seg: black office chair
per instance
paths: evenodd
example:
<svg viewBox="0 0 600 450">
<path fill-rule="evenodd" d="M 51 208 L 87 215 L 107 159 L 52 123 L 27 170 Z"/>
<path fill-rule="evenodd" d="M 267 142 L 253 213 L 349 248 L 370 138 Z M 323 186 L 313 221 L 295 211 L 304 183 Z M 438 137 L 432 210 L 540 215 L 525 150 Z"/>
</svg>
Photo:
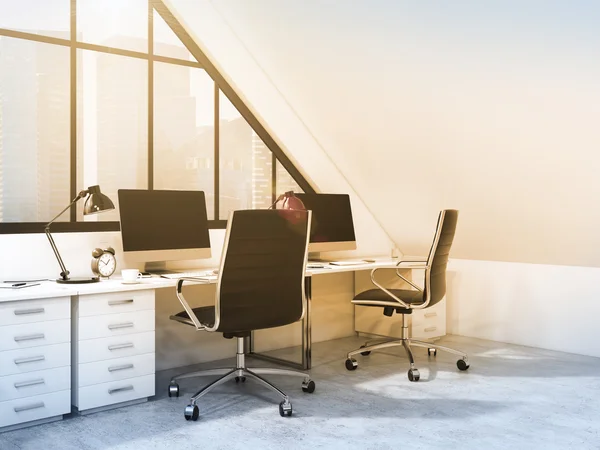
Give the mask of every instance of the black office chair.
<svg viewBox="0 0 600 450">
<path fill-rule="evenodd" d="M 410 338 L 408 334 L 408 329 L 405 319 L 405 314 L 411 314 L 413 310 L 431 307 L 443 299 L 446 292 L 446 271 L 449 254 L 455 233 L 458 215 L 458 210 L 442 210 L 439 215 L 435 236 L 426 264 L 421 268 L 425 269 L 424 280 L 424 290 L 403 276 L 396 269 L 396 275 L 415 289 L 387 289 L 375 280 L 375 273 L 379 268 L 372 269 L 371 280 L 379 289 L 371 289 L 360 293 L 352 301 L 355 305 L 377 307 L 383 308 L 383 315 L 392 316 L 394 312 L 402 315 L 402 339 L 381 339 L 367 342 L 357 350 L 348 353 L 345 365 L 348 370 L 355 370 L 358 365 L 353 356 L 359 353 L 366 356 L 374 350 L 396 346 L 403 346 L 408 356 L 410 363 L 408 377 L 410 381 L 418 381 L 420 377 L 419 371 L 415 367 L 411 346 L 424 347 L 428 349 L 428 354 L 435 356 L 438 349 L 462 356 L 457 362 L 457 367 L 461 370 L 467 370 L 469 366 L 467 355 L 461 351 Z"/>
<path fill-rule="evenodd" d="M 204 370 L 172 377 L 169 387 L 169 396 L 179 396 L 179 386 L 177 380 L 194 377 L 221 375 L 218 379 L 205 386 L 193 396 L 184 413 L 186 420 L 197 420 L 200 413 L 196 404 L 199 398 L 215 387 L 231 379 L 244 382 L 248 377 L 273 390 L 284 398 L 279 406 L 280 416 L 292 416 L 292 405 L 287 395 L 260 375 L 265 374 L 298 376 L 303 378 L 302 391 L 312 393 L 315 389 L 315 384 L 306 372 L 273 368 L 247 368 L 245 361 L 246 338 L 250 336 L 251 331 L 282 326 L 296 322 L 303 317 L 305 309 L 304 280 L 308 249 L 311 212 L 296 210 L 245 210 L 233 212 L 229 218 L 219 272 L 214 306 L 191 308 L 182 294 L 182 288 L 186 279 L 179 279 L 177 286 L 177 296 L 185 310 L 170 318 L 201 330 L 221 332 L 224 338 L 237 338 L 236 366 L 232 368 Z"/>
</svg>

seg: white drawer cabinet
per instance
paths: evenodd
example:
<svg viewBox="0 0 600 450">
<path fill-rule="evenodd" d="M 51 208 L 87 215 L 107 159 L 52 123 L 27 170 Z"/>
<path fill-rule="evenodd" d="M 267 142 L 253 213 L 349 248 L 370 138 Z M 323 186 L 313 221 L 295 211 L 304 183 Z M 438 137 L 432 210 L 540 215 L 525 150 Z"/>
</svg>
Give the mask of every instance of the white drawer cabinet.
<svg viewBox="0 0 600 450">
<path fill-rule="evenodd" d="M 395 313 L 390 317 L 383 315 L 382 308 L 377 307 L 355 306 L 355 331 L 362 333 L 388 337 L 402 338 L 401 316 Z M 424 339 L 438 338 L 446 334 L 446 303 L 444 299 L 434 306 L 421 310 L 413 310 L 412 314 L 405 315 L 409 329 L 409 337 Z M 393 269 L 384 269 L 377 272 L 377 280 L 382 281 L 384 285 L 399 289 L 413 289 L 396 277 Z M 375 288 L 370 279 L 370 271 L 360 271 L 355 273 L 355 294 Z M 413 270 L 412 281 L 422 286 L 423 270 Z M 405 270 L 403 275 L 411 280 L 411 270 Z"/>
<path fill-rule="evenodd" d="M 71 297 L 57 297 L 43 299 L 10 301 L 0 303 L 0 432 L 6 430 L 62 418 L 63 415 L 71 412 L 71 322 Z"/>
<path fill-rule="evenodd" d="M 70 319 L 61 319 L 44 322 L 37 322 L 28 324 L 24 324 L 0 326 L 0 349 L 3 351 L 34 347 L 46 346 L 51 344 L 66 343 L 70 342 L 71 338 L 71 323 Z"/>
<path fill-rule="evenodd" d="M 20 398 L 37 396 L 48 393 L 70 389 L 70 366 L 51 369 L 7 376 L 0 379 L 0 399 L 9 400 Z"/>
<path fill-rule="evenodd" d="M 117 405 L 120 403 L 147 398 L 154 395 L 155 391 L 155 376 L 153 374 L 144 376 L 127 379 L 83 387 L 79 389 L 79 410 L 82 411 L 100 408 L 105 408 L 111 405 Z"/>
<path fill-rule="evenodd" d="M 154 290 L 139 290 L 87 295 L 79 295 L 73 303 L 73 357 L 72 374 L 73 382 L 72 403 L 81 412 L 90 412 L 120 403 L 146 399 L 154 394 L 155 358 L 155 303 Z"/>
<path fill-rule="evenodd" d="M 70 390 L 64 390 L 36 396 L 0 402 L 0 432 L 3 427 L 13 426 L 29 422 L 45 420 L 51 417 L 60 417 L 65 413 L 70 412 L 71 406 L 70 398 L 71 394 Z"/>
<path fill-rule="evenodd" d="M 71 356 L 71 346 L 70 342 L 57 344 L 4 351 L 0 351 L 0 377 L 10 375 L 60 367 L 70 366 Z"/>
<path fill-rule="evenodd" d="M 71 297 L 60 297 L 58 298 L 52 298 L 0 303 L 0 326 L 20 324 L 36 322 L 43 322 L 61 319 L 70 319 L 70 302 L 65 300 Z"/>
</svg>

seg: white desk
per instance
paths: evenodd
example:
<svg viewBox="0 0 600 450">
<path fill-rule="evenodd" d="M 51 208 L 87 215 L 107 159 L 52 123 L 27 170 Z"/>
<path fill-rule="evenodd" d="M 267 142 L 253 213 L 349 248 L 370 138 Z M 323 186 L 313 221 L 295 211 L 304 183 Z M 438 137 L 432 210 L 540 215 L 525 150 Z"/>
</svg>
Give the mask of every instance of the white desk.
<svg viewBox="0 0 600 450">
<path fill-rule="evenodd" d="M 0 289 L 0 430 L 20 424 L 60 419 L 62 415 L 70 412 L 72 404 L 83 410 L 95 410 L 107 405 L 137 400 L 154 395 L 154 296 L 156 289 L 175 288 L 177 280 L 153 277 L 141 279 L 139 284 L 123 284 L 120 279 L 103 280 L 97 283 L 66 285 L 48 281 L 23 289 Z M 329 265 L 324 268 L 308 269 L 306 273 L 306 313 L 302 323 L 302 363 L 298 365 L 306 370 L 311 368 L 311 320 L 312 276 L 368 270 L 378 267 L 395 267 L 395 261 L 388 258 L 375 258 L 376 262 L 344 266 Z M 254 353 L 256 357 L 274 360 L 265 355 Z M 216 284 L 216 280 L 195 284 Z M 107 349 L 120 349 L 111 354 Z M 275 361 L 293 365 L 291 361 Z M 143 335 L 139 342 L 133 339 Z M 410 270 L 410 264 L 403 267 Z"/>
</svg>

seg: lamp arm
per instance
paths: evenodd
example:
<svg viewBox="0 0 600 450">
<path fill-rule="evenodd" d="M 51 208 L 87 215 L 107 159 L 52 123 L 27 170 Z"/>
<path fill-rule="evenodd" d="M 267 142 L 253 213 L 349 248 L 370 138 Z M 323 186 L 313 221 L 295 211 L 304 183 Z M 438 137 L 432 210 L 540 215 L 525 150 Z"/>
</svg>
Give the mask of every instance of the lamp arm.
<svg viewBox="0 0 600 450">
<path fill-rule="evenodd" d="M 55 243 L 51 235 L 48 227 L 46 227 L 45 230 L 46 235 L 50 243 L 56 257 L 59 263 L 61 270 L 61 277 L 64 281 L 68 279 L 69 272 L 66 268 L 57 248 Z"/>
<path fill-rule="evenodd" d="M 79 200 L 84 197 L 88 194 L 88 190 L 83 190 L 75 197 L 69 205 L 65 208 L 46 224 L 45 229 L 49 229 L 50 225 L 72 206 L 74 204 Z"/>
<path fill-rule="evenodd" d="M 63 280 L 68 280 L 69 271 L 67 270 L 52 236 L 50 232 L 50 225 L 57 219 L 74 204 L 79 200 L 87 195 L 89 193 L 85 190 L 79 193 L 67 207 L 54 217 L 51 221 L 47 223 L 44 230 L 47 237 L 51 245 L 53 251 L 57 259 L 61 269 L 61 276 Z"/>
</svg>

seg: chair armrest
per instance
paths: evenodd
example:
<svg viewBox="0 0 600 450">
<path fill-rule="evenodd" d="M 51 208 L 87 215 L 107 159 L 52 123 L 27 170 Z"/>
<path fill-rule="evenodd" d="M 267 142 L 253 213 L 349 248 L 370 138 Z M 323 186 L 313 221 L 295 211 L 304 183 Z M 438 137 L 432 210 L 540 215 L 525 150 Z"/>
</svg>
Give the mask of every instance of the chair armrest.
<svg viewBox="0 0 600 450">
<path fill-rule="evenodd" d="M 207 330 L 208 325 L 202 324 L 191 308 L 188 303 L 183 296 L 182 291 L 184 281 L 194 281 L 196 282 L 200 281 L 196 278 L 184 278 L 186 277 L 178 279 L 176 287 L 176 293 L 177 297 L 197 330 Z"/>
<path fill-rule="evenodd" d="M 375 276 L 376 271 L 383 268 L 373 268 L 370 275 L 372 283 L 392 298 L 403 308 L 410 309 L 410 306 L 403 301 L 392 293 L 382 285 L 376 281 Z M 398 274 L 402 279 L 406 281 L 413 286 L 418 287 L 404 277 L 402 275 Z"/>
</svg>

